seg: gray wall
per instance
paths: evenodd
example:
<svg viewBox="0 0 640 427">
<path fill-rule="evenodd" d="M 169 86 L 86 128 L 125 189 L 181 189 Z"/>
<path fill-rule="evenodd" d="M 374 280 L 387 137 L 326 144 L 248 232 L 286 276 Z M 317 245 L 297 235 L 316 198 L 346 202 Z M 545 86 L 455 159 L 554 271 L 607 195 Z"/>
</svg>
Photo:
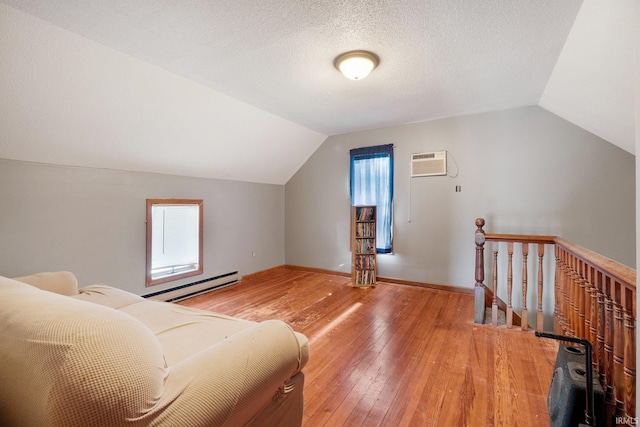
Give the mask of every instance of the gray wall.
<svg viewBox="0 0 640 427">
<path fill-rule="evenodd" d="M 539 107 L 527 107 L 498 112 L 460 117 L 382 129 L 351 133 L 330 137 L 285 186 L 285 263 L 350 273 L 349 229 L 349 150 L 358 147 L 395 143 L 394 254 L 378 255 L 378 272 L 380 276 L 428 283 L 472 287 L 474 282 L 474 223 L 476 216 L 487 219 L 486 232 L 558 235 L 630 266 L 635 267 L 635 157 Z M 448 150 L 450 176 L 409 178 L 411 153 Z M 455 192 L 455 185 L 463 187 L 460 193 Z"/>
<path fill-rule="evenodd" d="M 64 167 L 0 159 L 0 275 L 11 277 L 42 271 L 70 270 L 76 274 L 81 285 L 104 283 L 139 294 L 144 294 L 238 270 L 242 275 L 284 264 L 284 186 L 275 185 L 85 168 Z M 145 288 L 146 198 L 204 198 L 204 275 Z"/>
<path fill-rule="evenodd" d="M 140 294 L 237 270 L 243 275 L 286 263 L 349 273 L 351 255 L 349 251 L 349 150 L 356 147 L 395 143 L 394 254 L 379 256 L 379 276 L 466 287 L 473 286 L 474 250 L 473 237 L 475 217 L 486 217 L 488 232 L 556 234 L 631 266 L 635 267 L 635 157 L 536 106 L 330 137 L 285 186 L 83 168 L 61 167 L 0 159 L 0 275 L 10 276 L 64 269 L 75 271 L 82 285 L 103 282 Z M 145 198 L 203 198 L 205 211 L 205 274 L 147 289 L 144 285 L 145 241 Z M 450 155 L 450 174 L 457 177 L 409 178 L 410 153 L 446 149 Z M 454 191 L 456 184 L 463 187 L 459 194 Z"/>
</svg>

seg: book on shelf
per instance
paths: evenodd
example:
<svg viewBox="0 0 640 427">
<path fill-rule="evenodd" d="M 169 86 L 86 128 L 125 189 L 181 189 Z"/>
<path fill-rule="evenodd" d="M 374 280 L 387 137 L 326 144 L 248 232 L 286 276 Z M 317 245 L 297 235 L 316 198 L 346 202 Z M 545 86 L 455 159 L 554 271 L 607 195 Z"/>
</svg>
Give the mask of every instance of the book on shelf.
<svg viewBox="0 0 640 427">
<path fill-rule="evenodd" d="M 357 208 L 357 220 L 362 221 L 372 221 L 374 218 L 374 208 L 372 207 L 361 207 Z"/>
<path fill-rule="evenodd" d="M 360 270 L 356 272 L 356 285 L 364 285 L 375 284 L 375 271 L 373 270 Z"/>
<path fill-rule="evenodd" d="M 375 240 L 371 238 L 360 238 L 362 239 L 357 239 L 355 243 L 356 249 L 356 253 L 374 253 L 375 251 Z"/>
<path fill-rule="evenodd" d="M 372 222 L 358 222 L 356 225 L 356 237 L 375 237 L 376 228 L 376 224 Z"/>
<path fill-rule="evenodd" d="M 356 269 L 359 270 L 366 270 L 375 269 L 375 257 L 371 255 L 357 255 L 356 258 Z"/>
</svg>

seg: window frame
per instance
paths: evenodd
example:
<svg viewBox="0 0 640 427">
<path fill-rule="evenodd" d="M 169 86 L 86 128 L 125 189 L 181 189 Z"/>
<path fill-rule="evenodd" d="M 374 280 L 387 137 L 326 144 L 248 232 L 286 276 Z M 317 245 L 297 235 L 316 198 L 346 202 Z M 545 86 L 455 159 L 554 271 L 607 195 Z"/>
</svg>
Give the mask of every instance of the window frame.
<svg viewBox="0 0 640 427">
<path fill-rule="evenodd" d="M 393 254 L 393 207 L 394 179 L 394 148 L 393 144 L 382 145 L 363 147 L 350 150 L 350 201 L 352 206 L 360 204 L 377 206 L 377 211 L 376 254 Z M 375 203 L 370 200 L 356 200 L 354 191 L 355 183 L 355 173 L 354 166 L 355 162 L 369 160 L 376 158 L 388 158 L 388 179 L 388 218 L 384 218 L 383 212 L 381 200 L 376 197 Z M 381 246 L 382 240 L 380 237 L 386 234 L 380 232 L 380 227 L 387 227 L 388 242 L 384 242 L 384 246 Z"/>
<path fill-rule="evenodd" d="M 145 274 L 147 287 L 201 274 L 203 274 L 203 199 L 146 199 L 146 270 Z M 154 279 L 151 274 L 153 257 L 152 255 L 153 243 L 152 239 L 153 235 L 153 227 L 152 218 L 154 205 L 198 205 L 198 269 L 173 274 Z"/>
</svg>

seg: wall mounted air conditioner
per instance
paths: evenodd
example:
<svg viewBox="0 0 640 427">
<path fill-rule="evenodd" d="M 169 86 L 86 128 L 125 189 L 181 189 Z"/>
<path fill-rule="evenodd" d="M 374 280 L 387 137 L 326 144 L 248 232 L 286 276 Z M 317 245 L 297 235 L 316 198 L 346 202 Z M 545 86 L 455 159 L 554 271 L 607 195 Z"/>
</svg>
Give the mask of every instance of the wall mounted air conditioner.
<svg viewBox="0 0 640 427">
<path fill-rule="evenodd" d="M 412 154 L 411 159 L 411 177 L 419 177 L 432 176 L 447 175 L 447 151 L 438 151 L 434 152 Z"/>
</svg>

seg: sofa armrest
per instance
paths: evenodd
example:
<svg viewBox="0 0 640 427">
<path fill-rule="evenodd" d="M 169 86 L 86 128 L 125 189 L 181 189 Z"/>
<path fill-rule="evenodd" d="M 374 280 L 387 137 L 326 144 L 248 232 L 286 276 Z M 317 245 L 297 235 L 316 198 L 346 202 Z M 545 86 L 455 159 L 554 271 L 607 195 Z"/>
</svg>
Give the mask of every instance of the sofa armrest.
<svg viewBox="0 0 640 427">
<path fill-rule="evenodd" d="M 160 416 L 167 420 L 178 420 L 186 425 L 197 426 L 220 425 L 245 425 L 252 417 L 289 390 L 284 386 L 304 365 L 308 356 L 308 347 L 302 350 L 298 338 L 289 325 L 277 320 L 268 320 L 230 336 L 226 339 L 170 367 L 161 403 L 155 408 L 156 414 L 146 414 L 153 418 Z"/>
<path fill-rule="evenodd" d="M 78 286 L 76 277 L 73 273 L 66 271 L 62 271 L 58 272 L 45 272 L 15 278 L 13 279 L 31 285 L 40 289 L 56 293 L 61 295 L 70 296 L 78 294 Z"/>
</svg>

